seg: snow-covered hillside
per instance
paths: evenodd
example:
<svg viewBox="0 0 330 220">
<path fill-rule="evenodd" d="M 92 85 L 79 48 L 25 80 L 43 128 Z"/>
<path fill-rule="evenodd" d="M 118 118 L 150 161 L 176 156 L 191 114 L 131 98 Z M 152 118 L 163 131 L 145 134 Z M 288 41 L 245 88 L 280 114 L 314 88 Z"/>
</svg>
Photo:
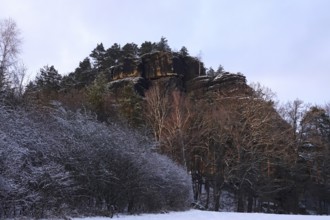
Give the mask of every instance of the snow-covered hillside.
<svg viewBox="0 0 330 220">
<path fill-rule="evenodd" d="M 216 212 L 206 211 L 193 210 L 185 212 L 173 212 L 165 214 L 146 214 L 135 216 L 126 216 L 120 215 L 119 217 L 115 217 L 112 219 L 129 220 L 321 220 L 330 219 L 330 216 L 322 216 L 300 215 L 279 215 L 271 214 L 249 213 L 242 213 Z M 102 217 L 91 217 L 87 218 L 76 218 L 73 220 L 110 220 L 110 218 Z"/>
</svg>

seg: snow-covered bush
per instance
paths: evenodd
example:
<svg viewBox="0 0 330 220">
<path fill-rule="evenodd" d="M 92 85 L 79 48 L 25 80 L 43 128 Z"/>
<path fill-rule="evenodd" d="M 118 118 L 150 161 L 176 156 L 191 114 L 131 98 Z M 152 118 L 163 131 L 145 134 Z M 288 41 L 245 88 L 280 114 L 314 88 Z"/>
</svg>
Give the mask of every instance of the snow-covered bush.
<svg viewBox="0 0 330 220">
<path fill-rule="evenodd" d="M 47 109 L 30 111 L 18 110 L 10 110 L 0 106 L 0 217 L 28 216 L 39 217 L 67 214 L 107 214 L 111 205 L 117 205 L 120 211 L 137 212 L 154 212 L 166 210 L 181 210 L 188 207 L 191 197 L 191 188 L 190 178 L 183 168 L 175 164 L 169 159 L 151 151 L 151 143 L 146 137 L 135 131 L 118 124 L 101 124 L 86 114 L 69 112 L 61 108 L 54 110 Z"/>
</svg>

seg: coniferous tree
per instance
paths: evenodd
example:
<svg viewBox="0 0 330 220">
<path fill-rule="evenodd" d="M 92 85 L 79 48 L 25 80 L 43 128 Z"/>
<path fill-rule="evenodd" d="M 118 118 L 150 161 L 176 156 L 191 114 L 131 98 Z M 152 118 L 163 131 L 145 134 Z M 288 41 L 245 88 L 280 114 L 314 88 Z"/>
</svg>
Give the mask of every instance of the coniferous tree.
<svg viewBox="0 0 330 220">
<path fill-rule="evenodd" d="M 215 71 L 211 66 L 206 73 L 207 75 L 212 77 L 215 76 Z"/>
<path fill-rule="evenodd" d="M 97 44 L 96 48 L 91 52 L 90 57 L 93 58 L 93 64 L 94 68 L 98 69 L 102 68 L 103 65 L 105 61 L 106 52 L 102 43 L 98 44 Z"/>
<path fill-rule="evenodd" d="M 43 90 L 46 91 L 57 91 L 60 89 L 60 85 L 62 77 L 54 67 L 54 66 L 46 66 L 40 69 L 39 77 L 38 75 L 36 78 L 36 84 L 38 88 Z"/>
<path fill-rule="evenodd" d="M 91 63 L 89 58 L 87 57 L 81 62 L 80 63 L 78 68 L 76 68 L 76 69 L 73 75 L 74 75 L 74 79 L 76 83 L 76 87 L 77 86 L 80 88 L 90 84 L 94 81 L 95 77 L 95 72 L 93 71 Z"/>
<path fill-rule="evenodd" d="M 317 201 L 318 205 L 316 211 L 320 214 L 327 213 L 330 202 L 329 198 L 330 180 L 330 132 L 330 117 L 322 107 L 312 106 L 305 114 L 301 122 L 301 144 L 299 154 L 304 160 L 306 165 L 309 172 L 311 183 L 306 191 L 311 193 L 313 199 Z M 308 198 L 309 200 L 312 198 Z"/>
<path fill-rule="evenodd" d="M 106 54 L 105 61 L 103 68 L 104 69 L 106 69 L 112 66 L 118 65 L 122 60 L 123 55 L 122 50 L 120 45 L 116 43 L 114 43 L 111 47 L 106 50 Z"/>
<path fill-rule="evenodd" d="M 122 47 L 123 58 L 124 57 L 134 57 L 138 56 L 139 49 L 137 44 L 133 43 L 128 43 L 126 44 Z"/>
<path fill-rule="evenodd" d="M 87 90 L 87 95 L 88 101 L 90 105 L 92 110 L 96 113 L 97 113 L 99 119 L 103 120 L 105 115 L 104 109 L 105 99 L 106 86 L 107 80 L 105 74 L 102 73 L 97 76 L 92 85 L 89 86 Z"/>
<path fill-rule="evenodd" d="M 139 51 L 139 55 L 141 56 L 145 54 L 150 53 L 154 51 L 156 47 L 156 44 L 149 41 L 145 41 L 145 42 L 141 44 Z"/>
<path fill-rule="evenodd" d="M 188 49 L 184 46 L 180 49 L 179 53 L 183 56 L 185 57 L 190 55 L 189 54 Z"/>
<path fill-rule="evenodd" d="M 217 75 L 218 75 L 224 72 L 224 67 L 221 65 L 220 64 L 216 72 L 214 73 Z"/>
<path fill-rule="evenodd" d="M 158 50 L 164 52 L 171 52 L 171 49 L 169 45 L 168 46 L 168 41 L 165 37 L 161 37 L 161 40 L 157 43 L 156 48 Z"/>
</svg>

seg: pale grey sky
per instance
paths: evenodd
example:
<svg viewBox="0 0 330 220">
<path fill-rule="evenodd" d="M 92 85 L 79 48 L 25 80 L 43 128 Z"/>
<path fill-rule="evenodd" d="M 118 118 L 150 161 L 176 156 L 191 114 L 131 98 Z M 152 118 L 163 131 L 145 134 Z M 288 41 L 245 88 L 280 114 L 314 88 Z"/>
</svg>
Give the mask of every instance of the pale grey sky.
<svg viewBox="0 0 330 220">
<path fill-rule="evenodd" d="M 172 49 L 180 49 L 182 45 L 187 47 L 191 55 L 196 56 L 201 52 L 203 61 L 206 67 L 212 66 L 215 70 L 220 63 L 229 72 L 240 72 L 247 76 L 248 82 L 259 82 L 276 92 L 279 100 L 283 102 L 297 98 L 313 104 L 323 104 L 330 101 L 330 1 L 326 0 L 146 0 L 0 0 L 0 20 L 10 17 L 16 21 L 22 33 L 23 41 L 21 57 L 23 61 L 28 68 L 28 72 L 34 75 L 45 65 L 54 65 L 61 74 L 66 74 L 74 70 L 83 59 L 101 42 L 108 48 L 114 43 L 124 44 L 130 42 L 140 44 L 145 41 L 159 41 L 162 35 L 166 37 Z"/>
</svg>

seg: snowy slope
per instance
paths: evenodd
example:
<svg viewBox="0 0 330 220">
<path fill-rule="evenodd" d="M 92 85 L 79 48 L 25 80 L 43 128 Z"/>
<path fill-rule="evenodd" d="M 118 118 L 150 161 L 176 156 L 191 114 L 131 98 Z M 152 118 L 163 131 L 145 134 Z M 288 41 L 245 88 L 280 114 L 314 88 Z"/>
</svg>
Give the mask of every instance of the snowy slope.
<svg viewBox="0 0 330 220">
<path fill-rule="evenodd" d="M 294 215 L 277 215 L 271 214 L 249 213 L 240 213 L 218 212 L 203 211 L 195 210 L 184 212 L 174 212 L 166 214 L 146 214 L 135 216 L 126 216 L 120 215 L 119 217 L 115 217 L 112 219 L 129 220 L 187 220 L 324 220 L 329 220 L 330 216 L 316 216 Z M 110 218 L 100 217 L 92 217 L 88 218 L 76 218 L 73 220 L 110 220 Z"/>
</svg>

